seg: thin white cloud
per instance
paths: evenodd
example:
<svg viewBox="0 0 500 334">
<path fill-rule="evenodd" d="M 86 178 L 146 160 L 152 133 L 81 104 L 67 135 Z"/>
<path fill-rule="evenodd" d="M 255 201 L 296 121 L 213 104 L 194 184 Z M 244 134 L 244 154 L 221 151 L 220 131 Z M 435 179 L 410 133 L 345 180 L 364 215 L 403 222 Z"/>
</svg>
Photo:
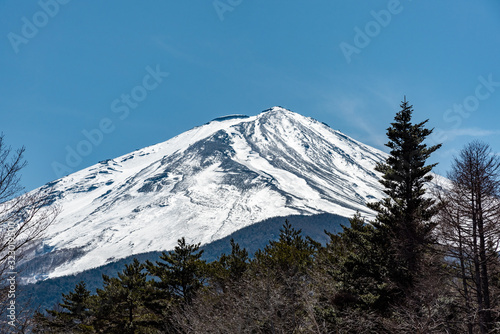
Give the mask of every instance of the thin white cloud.
<svg viewBox="0 0 500 334">
<path fill-rule="evenodd" d="M 445 140 L 453 140 L 457 138 L 458 137 L 483 137 L 495 135 L 499 135 L 500 134 L 500 130 L 488 130 L 475 127 L 473 128 L 461 128 L 448 130 L 444 130 L 442 133 L 442 137 L 447 139 Z"/>
<path fill-rule="evenodd" d="M 367 144 L 381 148 L 383 148 L 387 140 L 384 132 L 377 131 L 372 124 L 370 124 L 365 115 L 367 109 L 365 99 L 361 98 L 358 96 L 340 96 L 340 94 L 324 94 L 321 96 L 323 101 L 322 106 L 326 110 L 331 110 L 340 115 L 350 123 L 353 127 L 358 129 L 365 133 L 368 140 Z M 362 141 L 363 141 L 363 138 L 355 138 Z M 354 135 L 351 133 L 345 133 L 348 135 Z"/>
</svg>

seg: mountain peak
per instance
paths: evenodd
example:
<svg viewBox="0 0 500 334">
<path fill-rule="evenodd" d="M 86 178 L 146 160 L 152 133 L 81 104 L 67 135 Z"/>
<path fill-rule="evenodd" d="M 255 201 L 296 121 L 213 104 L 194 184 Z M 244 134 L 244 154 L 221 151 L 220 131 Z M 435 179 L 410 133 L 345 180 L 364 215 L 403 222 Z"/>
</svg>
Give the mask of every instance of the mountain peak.
<svg viewBox="0 0 500 334">
<path fill-rule="evenodd" d="M 272 107 L 267 109 L 261 112 L 261 114 L 271 114 L 286 113 L 297 114 L 287 109 L 280 106 L 274 106 Z"/>
<path fill-rule="evenodd" d="M 241 114 L 231 114 L 229 115 L 221 116 L 214 119 L 210 122 L 218 121 L 216 122 L 222 122 L 228 120 L 238 119 L 242 119 L 249 118 L 249 116 Z"/>
<path fill-rule="evenodd" d="M 54 203 L 63 209 L 56 222 L 48 228 L 45 238 L 36 254 L 41 254 L 46 264 L 42 276 L 54 277 L 71 274 L 135 254 L 173 249 L 178 238 L 185 237 L 188 242 L 205 244 L 224 237 L 242 228 L 272 217 L 302 214 L 331 213 L 348 217 L 358 211 L 370 214 L 365 204 L 383 196 L 379 178 L 373 171 L 374 166 L 386 158 L 382 152 L 351 139 L 313 119 L 277 106 L 250 117 L 243 115 L 227 115 L 183 133 L 165 142 L 151 146 L 77 172 L 47 186 L 52 191 Z M 63 264 L 52 258 L 65 254 L 67 261 Z M 35 256 L 34 263 L 43 259 Z"/>
</svg>

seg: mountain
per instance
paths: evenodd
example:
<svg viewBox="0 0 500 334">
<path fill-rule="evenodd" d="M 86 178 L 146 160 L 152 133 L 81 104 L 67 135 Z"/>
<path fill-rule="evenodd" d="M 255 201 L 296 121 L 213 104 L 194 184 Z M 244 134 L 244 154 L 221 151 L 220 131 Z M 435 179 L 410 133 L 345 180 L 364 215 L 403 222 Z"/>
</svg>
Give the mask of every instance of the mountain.
<svg viewBox="0 0 500 334">
<path fill-rule="evenodd" d="M 375 163 L 385 160 L 385 153 L 363 144 L 320 122 L 279 107 L 274 107 L 254 116 L 234 115 L 222 117 L 183 133 L 165 142 L 145 148 L 117 158 L 104 161 L 48 184 L 44 188 L 51 193 L 52 204 L 61 207 L 61 214 L 32 251 L 27 267 L 37 266 L 27 278 L 27 282 L 73 274 L 84 270 L 101 266 L 135 254 L 173 249 L 179 237 L 185 237 L 188 242 L 206 244 L 225 237 L 243 228 L 272 217 L 296 215 L 311 215 L 327 213 L 347 217 L 351 216 L 357 211 L 371 215 L 365 204 L 384 197 L 378 176 L 374 171 Z"/>
</svg>

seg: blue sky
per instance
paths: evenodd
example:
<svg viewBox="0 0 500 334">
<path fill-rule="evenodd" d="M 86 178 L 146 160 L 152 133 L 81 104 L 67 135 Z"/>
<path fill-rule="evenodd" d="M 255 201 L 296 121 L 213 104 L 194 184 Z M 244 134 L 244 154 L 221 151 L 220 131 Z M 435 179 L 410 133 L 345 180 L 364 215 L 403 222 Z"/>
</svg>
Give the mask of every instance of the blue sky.
<svg viewBox="0 0 500 334">
<path fill-rule="evenodd" d="M 23 184 L 29 190 L 55 179 L 65 172 L 76 171 L 106 159 L 113 158 L 162 141 L 219 116 L 236 113 L 254 115 L 276 104 L 317 119 L 365 143 L 384 150 L 385 133 L 404 96 L 414 105 L 414 121 L 429 119 L 429 127 L 436 127 L 436 134 L 429 142 L 443 142 L 443 147 L 432 159 L 440 164 L 436 171 L 445 175 L 452 158 L 466 143 L 476 138 L 489 142 L 495 152 L 500 151 L 500 4 L 497 0 L 471 1 L 392 0 L 388 1 L 302 1 L 222 0 L 210 1 L 50 0 L 32 1 L 0 0 L 0 88 L 0 132 L 4 133 L 6 142 L 14 148 L 25 146 L 29 165 L 23 172 Z"/>
</svg>

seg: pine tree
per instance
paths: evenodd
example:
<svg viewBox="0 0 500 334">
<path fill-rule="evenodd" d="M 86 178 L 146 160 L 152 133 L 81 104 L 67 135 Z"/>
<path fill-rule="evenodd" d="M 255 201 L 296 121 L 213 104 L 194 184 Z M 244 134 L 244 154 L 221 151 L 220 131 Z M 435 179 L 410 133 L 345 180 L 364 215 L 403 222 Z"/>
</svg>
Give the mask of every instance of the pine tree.
<svg viewBox="0 0 500 334">
<path fill-rule="evenodd" d="M 260 249 L 255 255 L 256 261 L 267 268 L 272 268 L 275 272 L 290 276 L 293 276 L 300 272 L 303 272 L 312 264 L 315 252 L 315 245 L 301 235 L 302 231 L 292 227 L 286 219 L 283 226 L 280 230 L 279 240 L 270 242 L 262 251 Z"/>
<path fill-rule="evenodd" d="M 93 333 L 93 328 L 91 324 L 92 320 L 92 313 L 90 299 L 90 291 L 86 289 L 85 282 L 82 281 L 77 284 L 74 290 L 66 294 L 62 294 L 63 301 L 57 305 L 59 310 L 47 310 L 47 315 L 44 315 L 38 312 L 35 316 L 36 327 L 35 332 L 66 333 Z"/>
<path fill-rule="evenodd" d="M 144 306 L 150 295 L 145 266 L 136 259 L 131 264 L 125 265 L 125 269 L 115 279 L 103 274 L 104 285 L 103 289 L 97 289 L 98 300 L 96 304 L 96 316 L 95 327 L 107 333 L 117 333 L 121 334 L 130 333 L 137 333 L 147 327 L 148 323 L 152 320 L 150 315 Z"/>
<path fill-rule="evenodd" d="M 227 285 L 231 285 L 240 280 L 249 267 L 249 259 L 247 250 L 243 248 L 231 238 L 230 242 L 231 246 L 231 254 L 222 254 L 217 261 L 210 263 L 209 266 L 210 284 L 215 287 L 224 290 Z"/>
<path fill-rule="evenodd" d="M 163 252 L 156 264 L 149 261 L 146 262 L 146 266 L 149 273 L 160 280 L 154 282 L 155 287 L 162 290 L 165 298 L 172 298 L 180 302 L 190 303 L 196 292 L 202 286 L 205 279 L 206 263 L 201 257 L 204 251 L 200 249 L 200 244 L 187 244 L 184 237 L 178 240 L 178 244 L 173 251 L 168 253 Z"/>
<path fill-rule="evenodd" d="M 257 251 L 251 265 L 251 284 L 254 290 L 257 286 L 263 292 L 255 295 L 255 299 L 259 299 L 265 303 L 252 302 L 251 305 L 259 306 L 262 315 L 261 324 L 258 328 L 259 332 L 270 333 L 276 332 L 285 333 L 292 333 L 299 332 L 310 314 L 308 299 L 311 298 L 309 283 L 309 274 L 314 262 L 314 257 L 317 250 L 317 243 L 301 235 L 302 231 L 296 229 L 286 220 L 280 232 L 278 241 L 272 241 L 262 250 Z"/>
<path fill-rule="evenodd" d="M 441 145 L 428 146 L 423 142 L 433 131 L 424 127 L 428 120 L 416 124 L 412 123 L 413 108 L 406 100 L 401 103 L 401 109 L 396 115 L 394 121 L 388 129 L 387 134 L 389 141 L 386 146 L 390 148 L 390 155 L 385 162 L 377 165 L 375 170 L 382 173 L 382 178 L 381 182 L 385 189 L 386 198 L 376 203 L 370 203 L 369 207 L 378 213 L 373 225 L 390 239 L 389 250 L 393 262 L 390 266 L 396 269 L 393 273 L 393 279 L 404 289 L 410 287 L 413 283 L 414 277 L 421 268 L 423 251 L 432 241 L 431 233 L 435 225 L 431 222 L 431 218 L 438 212 L 433 199 L 425 196 L 425 185 L 432 180 L 431 171 L 436 164 L 426 165 L 426 161 Z"/>
<path fill-rule="evenodd" d="M 161 320 L 154 323 L 154 327 L 169 333 L 180 333 L 172 316 L 181 312 L 184 307 L 191 304 L 199 289 L 201 289 L 206 279 L 207 265 L 205 261 L 200 259 L 204 251 L 200 249 L 200 244 L 187 244 L 185 238 L 181 238 L 173 251 L 169 252 L 163 252 L 160 256 L 160 261 L 146 261 L 146 267 L 149 275 L 155 277 L 151 282 L 152 288 L 151 299 L 146 305 L 150 312 Z"/>
</svg>

